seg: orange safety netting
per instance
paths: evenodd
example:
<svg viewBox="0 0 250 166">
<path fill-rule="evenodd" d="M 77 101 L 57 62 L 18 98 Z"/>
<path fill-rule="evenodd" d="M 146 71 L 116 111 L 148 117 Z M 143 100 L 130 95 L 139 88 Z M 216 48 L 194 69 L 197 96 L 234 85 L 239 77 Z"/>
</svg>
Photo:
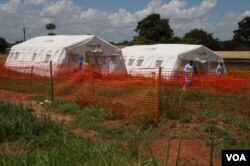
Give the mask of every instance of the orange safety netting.
<svg viewBox="0 0 250 166">
<path fill-rule="evenodd" d="M 136 118 L 149 117 L 156 121 L 162 115 L 172 112 L 177 112 L 201 110 L 214 110 L 239 112 L 248 115 L 249 111 L 249 98 L 250 94 L 249 73 L 232 73 L 222 76 L 218 76 L 212 73 L 201 74 L 197 74 L 192 77 L 192 84 L 183 90 L 185 82 L 185 75 L 181 72 L 172 72 L 166 69 L 141 69 L 130 71 L 129 76 L 124 72 L 112 72 L 99 66 L 85 65 L 84 69 L 80 69 L 67 65 L 62 65 L 58 68 L 55 68 L 54 65 L 41 65 L 21 67 L 20 63 L 7 68 L 0 62 L 0 97 L 4 99 L 8 98 L 13 99 L 24 100 L 28 99 L 35 100 L 51 99 L 52 94 L 55 99 L 61 99 L 76 102 L 84 106 L 93 106 L 97 105 L 105 111 L 122 118 Z M 49 74 L 53 74 L 51 79 Z"/>
</svg>

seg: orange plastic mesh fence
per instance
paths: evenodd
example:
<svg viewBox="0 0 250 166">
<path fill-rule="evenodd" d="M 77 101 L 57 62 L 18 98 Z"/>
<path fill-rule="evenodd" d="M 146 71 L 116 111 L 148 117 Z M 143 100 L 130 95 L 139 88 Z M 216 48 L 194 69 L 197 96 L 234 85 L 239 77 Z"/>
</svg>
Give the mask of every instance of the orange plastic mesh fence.
<svg viewBox="0 0 250 166">
<path fill-rule="evenodd" d="M 147 117 L 154 118 L 155 116 L 157 100 L 156 97 L 156 80 L 143 77 L 131 77 L 127 76 L 125 72 L 116 72 L 108 73 L 105 68 L 89 66 L 85 66 L 84 70 L 75 70 L 75 73 L 73 74 L 65 80 L 59 78 L 58 76 L 55 80 L 55 98 L 61 98 L 73 101 L 76 101 L 80 103 L 84 106 L 92 106 L 97 105 L 105 111 L 115 115 L 121 118 L 140 118 Z"/>
<path fill-rule="evenodd" d="M 110 72 L 110 70 L 97 66 L 85 65 L 83 69 L 79 69 L 68 65 L 62 65 L 60 66 L 52 65 L 53 83 L 51 87 L 50 76 L 50 65 L 41 65 L 22 67 L 22 64 L 15 64 L 10 67 L 4 67 L 3 63 L 0 63 L 0 96 L 3 100 L 7 98 L 20 100 L 29 99 L 50 99 L 52 94 L 52 86 L 55 99 L 61 99 L 79 103 L 84 106 L 92 106 L 97 105 L 105 111 L 122 118 L 136 118 L 149 117 L 156 121 L 159 116 L 165 116 L 174 112 L 180 113 L 190 111 L 207 110 L 239 112 L 241 114 L 249 115 L 250 108 L 249 104 L 250 90 L 249 73 L 230 73 L 226 75 L 218 76 L 212 73 L 200 74 L 196 74 L 192 76 L 188 76 L 180 72 L 173 72 L 167 69 L 140 69 L 130 71 L 129 75 L 123 72 Z"/>
<path fill-rule="evenodd" d="M 249 73 L 229 73 L 225 75 L 217 75 L 213 73 L 196 74 L 191 76 L 192 77 L 188 76 L 182 72 L 169 72 L 169 70 L 163 70 L 162 72 L 161 101 L 161 110 L 164 114 L 168 114 L 170 112 L 196 111 L 201 110 L 207 110 L 229 112 L 238 112 L 241 114 L 249 116 L 250 106 L 250 77 Z"/>
<path fill-rule="evenodd" d="M 36 98 L 40 99 L 38 98 L 44 99 L 48 98 L 50 93 L 50 89 L 49 78 L 44 76 L 41 76 L 34 74 L 34 71 L 39 71 L 41 74 L 49 72 L 49 69 L 47 65 L 40 65 L 37 67 L 30 67 L 23 65 L 19 64 L 15 64 L 15 66 L 10 66 L 6 67 L 4 66 L 4 62 L 0 62 L 0 98 L 2 99 L 13 100 L 11 99 L 22 100 Z"/>
</svg>

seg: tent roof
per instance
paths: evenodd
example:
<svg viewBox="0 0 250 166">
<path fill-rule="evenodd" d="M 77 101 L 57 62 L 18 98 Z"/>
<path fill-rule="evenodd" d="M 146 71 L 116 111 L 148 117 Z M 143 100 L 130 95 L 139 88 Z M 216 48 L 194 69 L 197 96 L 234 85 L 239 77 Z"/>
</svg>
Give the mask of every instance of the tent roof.
<svg viewBox="0 0 250 166">
<path fill-rule="evenodd" d="M 127 54 L 134 55 L 148 54 L 153 55 L 157 54 L 160 55 L 178 55 L 184 53 L 201 48 L 202 47 L 204 46 L 200 45 L 196 45 L 180 44 L 156 44 L 154 45 L 142 45 L 126 47 L 122 49 L 123 53 Z"/>
<path fill-rule="evenodd" d="M 36 37 L 19 44 L 14 46 L 13 48 L 33 47 L 37 47 L 62 48 L 69 47 L 79 43 L 88 41 L 95 37 L 94 35 L 82 35 L 72 36 L 60 35 L 56 35 L 54 36 L 44 36 Z"/>
</svg>

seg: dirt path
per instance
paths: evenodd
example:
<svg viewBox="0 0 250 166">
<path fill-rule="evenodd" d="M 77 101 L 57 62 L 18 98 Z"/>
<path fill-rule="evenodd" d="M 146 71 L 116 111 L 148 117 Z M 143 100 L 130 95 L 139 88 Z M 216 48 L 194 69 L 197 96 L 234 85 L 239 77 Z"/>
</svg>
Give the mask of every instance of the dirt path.
<svg viewBox="0 0 250 166">
<path fill-rule="evenodd" d="M 98 133 L 98 132 L 91 130 L 84 130 L 79 127 L 73 127 L 70 125 L 72 121 L 73 123 L 74 117 L 71 115 L 67 115 L 50 111 L 48 108 L 49 107 L 45 104 L 41 104 L 36 102 L 27 102 L 22 104 L 25 104 L 32 108 L 33 110 L 32 114 L 38 118 L 47 118 L 57 123 L 61 123 L 68 127 L 69 130 L 77 136 L 84 138 L 94 139 L 94 138 Z"/>
</svg>

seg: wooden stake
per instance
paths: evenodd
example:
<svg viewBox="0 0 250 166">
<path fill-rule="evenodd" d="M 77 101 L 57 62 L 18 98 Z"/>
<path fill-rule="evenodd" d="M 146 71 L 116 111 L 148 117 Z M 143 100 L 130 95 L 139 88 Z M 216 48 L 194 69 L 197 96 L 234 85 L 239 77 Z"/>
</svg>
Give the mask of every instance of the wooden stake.
<svg viewBox="0 0 250 166">
<path fill-rule="evenodd" d="M 51 100 L 54 101 L 54 91 L 53 82 L 53 78 L 52 65 L 52 61 L 50 61 L 50 80 L 51 94 Z"/>
</svg>

